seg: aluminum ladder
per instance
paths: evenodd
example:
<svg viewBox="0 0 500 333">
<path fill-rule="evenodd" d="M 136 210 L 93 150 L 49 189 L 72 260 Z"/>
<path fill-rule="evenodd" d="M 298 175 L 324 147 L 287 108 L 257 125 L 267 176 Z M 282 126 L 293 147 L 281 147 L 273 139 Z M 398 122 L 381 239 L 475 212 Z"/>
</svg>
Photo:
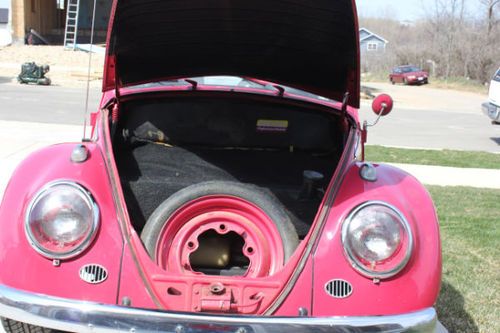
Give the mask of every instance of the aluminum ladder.
<svg viewBox="0 0 500 333">
<path fill-rule="evenodd" d="M 67 0 L 67 7 L 66 24 L 64 38 L 64 48 L 69 49 L 76 50 L 76 44 L 78 29 L 79 7 L 80 0 Z"/>
</svg>

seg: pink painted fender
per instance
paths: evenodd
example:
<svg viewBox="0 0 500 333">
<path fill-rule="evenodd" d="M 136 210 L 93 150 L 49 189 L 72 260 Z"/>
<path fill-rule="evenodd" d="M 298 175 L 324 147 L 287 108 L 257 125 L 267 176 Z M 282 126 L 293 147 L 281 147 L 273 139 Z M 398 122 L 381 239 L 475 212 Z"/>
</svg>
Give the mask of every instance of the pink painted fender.
<svg viewBox="0 0 500 333">
<path fill-rule="evenodd" d="M 76 144 L 62 144 L 49 147 L 32 154 L 20 164 L 14 173 L 5 192 L 3 201 L 0 207 L 0 263 L 2 268 L 0 272 L 0 284 L 19 289 L 54 296 L 111 304 L 115 304 L 117 299 L 120 268 L 123 246 L 123 242 L 116 216 L 114 203 L 110 189 L 109 180 L 100 148 L 95 143 L 85 143 L 90 153 L 89 159 L 83 163 L 73 163 L 70 159 L 71 153 Z M 92 195 L 100 209 L 100 225 L 96 237 L 90 247 L 76 258 L 61 261 L 60 266 L 53 265 L 53 261 L 37 253 L 30 245 L 25 234 L 25 212 L 35 194 L 47 184 L 59 180 L 73 181 L 85 187 Z M 86 264 L 100 264 L 108 270 L 108 278 L 101 284 L 88 284 L 79 278 L 79 269 Z"/>
<path fill-rule="evenodd" d="M 441 277 L 441 252 L 438 220 L 432 200 L 424 187 L 412 176 L 396 168 L 385 165 L 375 165 L 378 176 L 377 182 L 364 181 L 359 175 L 360 163 L 353 163 L 347 173 L 333 205 L 327 222 L 318 243 L 314 257 L 313 316 L 347 315 L 360 316 L 389 315 L 407 313 L 433 306 L 439 293 Z M 408 219 L 414 238 L 414 243 L 412 255 L 406 267 L 394 277 L 376 283 L 371 279 L 363 276 L 350 266 L 342 245 L 341 234 L 343 221 L 354 208 L 363 203 L 371 200 L 384 201 L 397 208 Z M 325 292 L 325 285 L 333 279 L 344 279 L 353 285 L 353 294 L 345 299 L 333 298 Z"/>
</svg>

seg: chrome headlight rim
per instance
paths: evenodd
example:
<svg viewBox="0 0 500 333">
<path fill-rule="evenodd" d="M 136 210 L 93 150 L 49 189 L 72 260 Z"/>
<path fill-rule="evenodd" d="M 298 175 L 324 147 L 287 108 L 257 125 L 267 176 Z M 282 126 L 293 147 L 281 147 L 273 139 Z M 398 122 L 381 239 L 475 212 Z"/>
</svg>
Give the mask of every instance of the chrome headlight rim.
<svg viewBox="0 0 500 333">
<path fill-rule="evenodd" d="M 58 180 L 46 184 L 43 188 L 38 191 L 30 202 L 26 210 L 24 222 L 25 232 L 28 241 L 34 250 L 45 258 L 53 260 L 62 260 L 74 258 L 87 249 L 94 240 L 97 234 L 98 229 L 100 225 L 100 211 L 98 205 L 89 191 L 84 187 L 74 181 L 68 180 Z M 91 208 L 93 217 L 91 229 L 80 245 L 69 251 L 64 253 L 56 253 L 43 248 L 38 242 L 32 232 L 30 226 L 30 217 L 34 207 L 45 195 L 50 189 L 61 185 L 71 187 L 80 193 L 87 202 Z"/>
<path fill-rule="evenodd" d="M 363 276 L 373 279 L 387 279 L 396 275 L 404 269 L 410 260 L 413 251 L 414 241 L 413 234 L 409 223 L 405 216 L 394 206 L 384 201 L 379 201 L 374 200 L 370 201 L 367 201 L 357 206 L 351 211 L 343 222 L 341 238 L 345 254 L 351 266 Z M 369 269 L 361 262 L 358 259 L 349 245 L 347 239 L 349 226 L 355 216 L 362 210 L 370 206 L 382 206 L 393 211 L 399 219 L 407 238 L 406 252 L 403 257 L 400 263 L 386 271 L 374 271 Z"/>
</svg>

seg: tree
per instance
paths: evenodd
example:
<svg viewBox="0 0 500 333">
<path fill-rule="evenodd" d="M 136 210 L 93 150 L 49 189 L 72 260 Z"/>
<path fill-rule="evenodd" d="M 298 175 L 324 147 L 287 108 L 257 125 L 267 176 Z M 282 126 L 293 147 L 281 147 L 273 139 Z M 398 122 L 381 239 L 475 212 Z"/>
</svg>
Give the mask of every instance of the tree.
<svg viewBox="0 0 500 333">
<path fill-rule="evenodd" d="M 412 64 L 433 69 L 432 76 L 448 79 L 458 77 L 474 80 L 484 83 L 489 82 L 492 74 L 500 65 L 500 25 L 498 17 L 500 0 L 479 0 L 481 5 L 485 8 L 486 17 L 481 18 L 468 12 L 467 5 L 478 4 L 477 0 L 434 0 L 430 7 L 425 8 L 425 15 L 420 19 L 409 24 L 403 24 L 395 19 L 385 18 L 360 18 L 360 25 L 380 35 L 389 41 L 386 52 L 383 57 L 364 62 L 365 70 L 375 72 L 386 72 L 392 67 L 397 65 Z"/>
<path fill-rule="evenodd" d="M 495 14 L 494 10 L 496 6 L 500 4 L 500 0 L 479 0 L 479 1 L 482 5 L 486 7 L 487 11 L 487 32 L 488 40 L 491 35 L 491 33 L 495 24 L 497 23 L 495 19 Z"/>
</svg>

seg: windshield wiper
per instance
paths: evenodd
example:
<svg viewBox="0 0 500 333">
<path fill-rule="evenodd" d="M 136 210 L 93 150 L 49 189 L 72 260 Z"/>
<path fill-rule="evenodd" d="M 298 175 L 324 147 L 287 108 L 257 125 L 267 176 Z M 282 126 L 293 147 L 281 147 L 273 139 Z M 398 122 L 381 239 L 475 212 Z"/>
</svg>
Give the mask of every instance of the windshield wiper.
<svg viewBox="0 0 500 333">
<path fill-rule="evenodd" d="M 280 97 L 283 97 L 286 89 L 284 87 L 277 84 L 271 83 L 257 79 L 256 79 L 249 77 L 242 77 L 242 79 L 243 79 L 250 82 L 255 83 L 264 87 L 268 89 L 273 89 L 277 91 L 278 91 Z"/>
</svg>

